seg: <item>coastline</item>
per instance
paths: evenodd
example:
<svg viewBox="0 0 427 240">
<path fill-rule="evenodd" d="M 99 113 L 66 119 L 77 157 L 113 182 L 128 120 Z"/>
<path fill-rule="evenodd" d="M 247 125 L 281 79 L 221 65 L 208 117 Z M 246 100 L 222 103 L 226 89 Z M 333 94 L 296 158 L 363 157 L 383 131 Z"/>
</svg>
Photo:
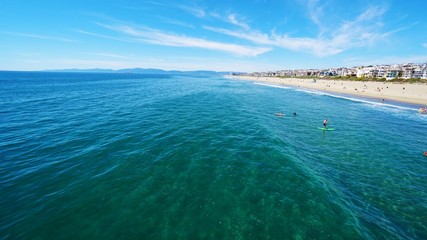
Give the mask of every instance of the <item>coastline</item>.
<svg viewBox="0 0 427 240">
<path fill-rule="evenodd" d="M 329 80 L 325 79 L 310 79 L 290 78 L 268 77 L 236 76 L 231 76 L 231 78 L 242 80 L 254 81 L 254 82 L 278 84 L 279 85 L 291 86 L 299 88 L 313 89 L 328 92 L 346 94 L 363 97 L 375 98 L 385 102 L 390 100 L 409 104 L 420 105 L 419 107 L 423 107 L 427 106 L 427 84 L 417 83 L 400 83 L 384 82 L 362 81 Z"/>
</svg>

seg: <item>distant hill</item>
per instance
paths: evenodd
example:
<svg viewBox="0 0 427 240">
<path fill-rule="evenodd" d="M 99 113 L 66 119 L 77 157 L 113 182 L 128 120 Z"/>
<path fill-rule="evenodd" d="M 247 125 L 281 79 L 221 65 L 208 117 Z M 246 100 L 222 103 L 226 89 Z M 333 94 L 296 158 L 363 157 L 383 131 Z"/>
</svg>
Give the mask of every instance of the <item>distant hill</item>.
<svg viewBox="0 0 427 240">
<path fill-rule="evenodd" d="M 57 69 L 43 70 L 43 72 L 86 72 L 103 73 L 113 73 L 117 71 L 110 69 L 104 69 L 96 68 L 94 69 Z"/>
<path fill-rule="evenodd" d="M 141 74 L 175 74 L 173 75 L 180 74 L 203 75 L 217 75 L 222 74 L 220 75 L 230 74 L 230 72 L 221 72 L 204 70 L 190 71 L 167 70 L 158 69 L 150 68 L 137 68 L 121 69 L 117 70 L 109 69 L 104 69 L 97 68 L 93 69 L 63 69 L 51 70 L 47 70 L 45 71 L 52 72 L 81 72 L 104 73 L 118 73 Z"/>
</svg>

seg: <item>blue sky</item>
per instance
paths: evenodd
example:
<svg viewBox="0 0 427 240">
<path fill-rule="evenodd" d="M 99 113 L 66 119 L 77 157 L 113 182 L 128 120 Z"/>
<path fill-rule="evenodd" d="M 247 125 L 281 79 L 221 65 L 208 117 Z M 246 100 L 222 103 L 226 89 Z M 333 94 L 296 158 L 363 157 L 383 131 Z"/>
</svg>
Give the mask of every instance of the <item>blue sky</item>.
<svg viewBox="0 0 427 240">
<path fill-rule="evenodd" d="M 83 68 L 155 68 L 183 70 L 254 71 L 271 71 L 286 69 L 344 67 L 361 65 L 403 63 L 411 62 L 420 63 L 427 61 L 427 1 L 421 0 L 404 1 L 400 0 L 260 0 L 199 1 L 121 0 L 72 0 L 0 0 L 0 70 L 33 70 Z"/>
</svg>

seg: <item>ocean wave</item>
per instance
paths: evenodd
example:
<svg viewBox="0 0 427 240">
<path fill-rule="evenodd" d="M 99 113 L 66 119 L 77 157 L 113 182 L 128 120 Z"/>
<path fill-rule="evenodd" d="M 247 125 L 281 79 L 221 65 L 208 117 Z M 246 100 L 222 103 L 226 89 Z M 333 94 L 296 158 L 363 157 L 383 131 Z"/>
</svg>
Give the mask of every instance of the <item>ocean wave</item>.
<svg viewBox="0 0 427 240">
<path fill-rule="evenodd" d="M 378 99 L 372 99 L 361 96 L 362 97 L 351 96 L 344 94 L 343 95 L 336 93 L 331 93 L 315 90 L 305 89 L 301 89 L 297 88 L 299 89 L 294 89 L 294 91 L 303 92 L 311 94 L 318 95 L 327 96 L 335 98 L 349 100 L 349 101 L 362 103 L 368 105 L 382 107 L 387 108 L 391 108 L 405 110 L 413 112 L 414 111 L 418 111 L 418 109 L 414 106 L 411 107 L 407 106 L 400 105 L 399 104 L 398 102 L 388 103 L 384 103 L 382 102 Z"/>
<path fill-rule="evenodd" d="M 290 87 L 288 87 L 280 85 L 268 84 L 255 82 L 254 84 L 257 85 L 265 86 L 270 87 L 277 88 L 286 89 L 290 89 Z"/>
</svg>

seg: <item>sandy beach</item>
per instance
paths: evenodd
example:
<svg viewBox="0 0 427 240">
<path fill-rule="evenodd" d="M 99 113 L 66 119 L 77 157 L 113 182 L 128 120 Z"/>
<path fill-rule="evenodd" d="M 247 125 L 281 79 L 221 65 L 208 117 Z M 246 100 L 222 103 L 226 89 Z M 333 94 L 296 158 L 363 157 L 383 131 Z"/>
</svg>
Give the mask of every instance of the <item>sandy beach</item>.
<svg viewBox="0 0 427 240">
<path fill-rule="evenodd" d="M 417 83 L 411 84 L 407 83 L 407 84 L 387 82 L 357 81 L 330 80 L 324 79 L 310 79 L 288 78 L 266 77 L 236 76 L 232 77 L 242 80 L 247 80 L 256 82 L 277 84 L 309 89 L 314 89 L 329 92 L 349 94 L 357 96 L 371 97 L 376 98 L 380 101 L 386 102 L 390 100 L 414 104 L 419 104 L 421 108 L 427 106 L 427 84 Z"/>
</svg>

